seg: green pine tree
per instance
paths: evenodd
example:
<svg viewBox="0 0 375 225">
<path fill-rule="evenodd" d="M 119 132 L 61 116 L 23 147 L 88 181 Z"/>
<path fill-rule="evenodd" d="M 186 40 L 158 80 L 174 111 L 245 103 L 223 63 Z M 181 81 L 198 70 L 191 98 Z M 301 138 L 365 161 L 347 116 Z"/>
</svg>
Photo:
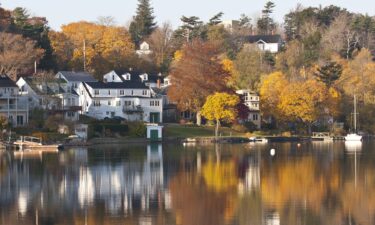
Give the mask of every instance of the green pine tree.
<svg viewBox="0 0 375 225">
<path fill-rule="evenodd" d="M 155 17 L 153 15 L 153 9 L 150 5 L 150 1 L 148 0 L 139 0 L 138 7 L 136 12 L 136 16 L 134 16 L 129 28 L 129 31 L 134 42 L 137 45 L 152 33 L 156 27 L 156 23 L 154 21 Z"/>
<path fill-rule="evenodd" d="M 264 7 L 264 8 L 262 11 L 262 18 L 260 18 L 257 22 L 258 33 L 261 34 L 270 34 L 276 27 L 276 25 L 274 21 L 270 16 L 273 12 L 273 7 L 274 9 L 275 5 L 272 1 L 268 1 Z"/>
</svg>

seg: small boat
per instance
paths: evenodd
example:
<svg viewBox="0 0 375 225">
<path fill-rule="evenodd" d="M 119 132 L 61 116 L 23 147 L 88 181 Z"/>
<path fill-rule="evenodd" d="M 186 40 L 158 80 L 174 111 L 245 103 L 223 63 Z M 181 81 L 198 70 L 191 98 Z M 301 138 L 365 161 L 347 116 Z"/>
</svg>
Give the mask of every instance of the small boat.
<svg viewBox="0 0 375 225">
<path fill-rule="evenodd" d="M 18 140 L 12 143 L 21 151 L 25 150 L 29 151 L 33 151 L 38 150 L 36 151 L 51 152 L 56 152 L 63 148 L 63 146 L 58 144 L 48 145 L 43 144 L 41 139 L 39 138 L 28 136 L 21 136 L 20 140 Z"/>
<path fill-rule="evenodd" d="M 357 114 L 356 109 L 356 95 L 354 95 L 354 113 L 353 111 L 354 117 L 354 121 L 353 119 L 354 125 L 354 133 L 350 133 L 345 136 L 345 141 L 360 141 L 362 140 L 362 136 L 357 134 L 356 132 L 357 130 L 357 123 L 356 118 Z"/>
</svg>

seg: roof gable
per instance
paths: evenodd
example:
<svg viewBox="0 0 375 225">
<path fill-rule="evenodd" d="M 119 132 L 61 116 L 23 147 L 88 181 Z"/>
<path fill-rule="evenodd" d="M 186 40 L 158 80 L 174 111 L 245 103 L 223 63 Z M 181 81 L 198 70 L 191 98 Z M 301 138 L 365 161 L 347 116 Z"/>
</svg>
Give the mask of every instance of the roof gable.
<svg viewBox="0 0 375 225">
<path fill-rule="evenodd" d="M 265 43 L 278 43 L 282 40 L 280 35 L 251 35 L 246 37 L 246 40 L 251 43 L 258 43 L 259 41 L 263 41 Z"/>
</svg>

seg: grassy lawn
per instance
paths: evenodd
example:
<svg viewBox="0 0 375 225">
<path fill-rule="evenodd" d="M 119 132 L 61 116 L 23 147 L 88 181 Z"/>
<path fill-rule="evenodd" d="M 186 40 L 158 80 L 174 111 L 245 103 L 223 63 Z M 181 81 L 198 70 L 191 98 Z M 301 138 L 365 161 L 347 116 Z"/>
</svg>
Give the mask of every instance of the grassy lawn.
<svg viewBox="0 0 375 225">
<path fill-rule="evenodd" d="M 165 137 L 179 137 L 183 138 L 202 137 L 209 137 L 214 136 L 214 132 L 215 128 L 214 126 L 202 126 L 200 127 L 192 125 L 167 124 L 169 125 L 165 125 L 164 129 L 164 133 Z M 244 133 L 240 133 L 229 128 L 225 127 L 221 127 L 220 130 L 221 136 L 243 136 L 246 134 Z"/>
</svg>

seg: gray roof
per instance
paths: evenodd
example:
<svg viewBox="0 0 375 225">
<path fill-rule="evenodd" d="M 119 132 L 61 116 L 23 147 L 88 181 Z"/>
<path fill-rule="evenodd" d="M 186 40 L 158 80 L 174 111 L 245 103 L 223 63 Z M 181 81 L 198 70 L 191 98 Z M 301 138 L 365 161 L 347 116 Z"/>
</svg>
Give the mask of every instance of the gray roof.
<svg viewBox="0 0 375 225">
<path fill-rule="evenodd" d="M 63 71 L 59 71 L 58 74 L 61 74 L 67 81 L 72 82 L 97 82 L 97 80 L 90 74 L 86 72 L 81 72 Z"/>
<path fill-rule="evenodd" d="M 280 35 L 250 35 L 252 36 L 247 36 L 246 38 L 248 42 L 253 43 L 257 42 L 261 40 L 267 43 L 277 43 L 281 42 L 282 39 Z"/>
<path fill-rule="evenodd" d="M 86 84 L 94 89 L 148 89 L 148 88 L 144 83 L 135 81 L 126 81 L 122 82 L 111 82 L 107 83 L 99 82 L 85 82 L 85 84 Z"/>
<path fill-rule="evenodd" d="M 0 75 L 0 87 L 18 87 L 14 81 L 10 79 L 7 75 Z"/>
</svg>

